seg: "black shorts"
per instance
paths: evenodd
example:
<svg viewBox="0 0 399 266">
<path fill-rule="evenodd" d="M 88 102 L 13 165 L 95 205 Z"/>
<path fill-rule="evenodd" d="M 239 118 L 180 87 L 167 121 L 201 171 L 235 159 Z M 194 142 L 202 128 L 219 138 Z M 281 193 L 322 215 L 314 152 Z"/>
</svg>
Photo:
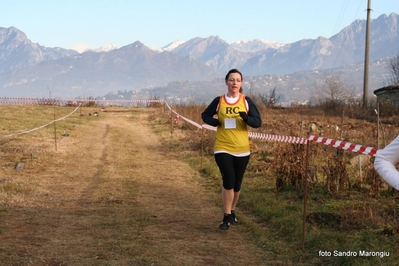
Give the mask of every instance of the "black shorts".
<svg viewBox="0 0 399 266">
<path fill-rule="evenodd" d="M 218 166 L 222 176 L 223 183 L 223 187 L 229 190 L 234 188 L 234 192 L 238 192 L 241 190 L 241 186 L 243 178 L 247 165 L 249 161 L 250 155 L 242 157 L 235 156 L 225 153 L 218 153 L 214 154 L 215 160 Z"/>
</svg>

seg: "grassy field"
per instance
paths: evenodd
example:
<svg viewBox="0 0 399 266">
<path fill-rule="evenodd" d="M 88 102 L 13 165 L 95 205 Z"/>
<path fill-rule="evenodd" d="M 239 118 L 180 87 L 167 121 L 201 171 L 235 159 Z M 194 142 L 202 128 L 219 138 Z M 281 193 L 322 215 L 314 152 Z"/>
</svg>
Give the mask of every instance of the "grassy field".
<svg viewBox="0 0 399 266">
<path fill-rule="evenodd" d="M 251 139 L 252 155 L 244 181 L 242 194 L 238 207 L 239 218 L 244 231 L 248 233 L 250 240 L 263 251 L 264 265 L 397 265 L 399 242 L 398 193 L 386 185 L 372 168 L 373 158 L 348 151 L 339 150 L 322 144 L 312 143 L 309 147 L 309 162 L 306 161 L 306 145 Z M 40 195 L 50 194 L 52 184 L 42 184 L 43 180 L 33 179 L 28 182 L 23 176 L 35 173 L 50 176 L 48 172 L 49 164 L 65 164 L 55 154 L 68 152 L 62 144 L 66 137 L 63 133 L 76 134 L 83 129 L 88 129 L 95 119 L 102 120 L 103 116 L 95 117 L 91 114 L 100 109 L 87 107 L 66 119 L 31 133 L 0 139 L 1 168 L 0 173 L 0 238 L 6 225 L 2 222 L 12 206 L 36 206 Z M 384 124 L 377 142 L 377 125 L 372 121 L 345 116 L 331 116 L 319 110 L 291 109 L 274 109 L 260 108 L 263 124 L 262 128 L 250 131 L 285 136 L 306 136 L 310 122 L 318 124 L 313 134 L 376 148 L 378 142 L 383 146 L 399 134 L 398 124 Z M 217 198 L 220 192 L 220 176 L 212 155 L 214 132 L 205 130 L 203 137 L 200 130 L 181 119 L 176 124 L 173 120 L 174 115 L 158 106 L 148 122 L 163 144 L 166 153 L 179 161 L 185 162 L 201 175 L 199 181 L 203 188 Z M 0 106 L 0 137 L 44 125 L 53 119 L 65 116 L 74 111 L 75 107 L 31 106 Z M 201 124 L 200 115 L 205 106 L 171 106 L 181 115 Z M 120 185 L 104 195 L 91 195 L 98 202 L 106 204 L 119 202 L 118 191 L 123 190 Z M 124 248 L 144 239 L 132 237 L 117 237 L 118 233 L 111 228 L 109 234 L 115 238 L 115 248 Z M 115 168 L 126 169 L 128 163 L 117 152 L 127 144 L 109 150 L 117 160 L 103 171 L 116 171 Z M 28 162 L 23 173 L 15 173 L 16 162 Z M 121 138 L 124 134 L 122 130 L 113 132 L 112 138 Z M 104 192 L 116 183 L 104 183 Z M 122 186 L 134 188 L 135 183 L 125 182 Z M 142 266 L 152 262 L 142 257 Z M 51 264 L 51 260 L 45 265 L 67 265 L 60 262 Z M 304 183 L 306 177 L 308 181 L 308 190 L 306 194 Z M 126 225 L 125 229 L 133 233 L 134 227 Z M 71 163 L 69 176 L 73 176 L 74 167 Z M 339 125 L 340 131 L 332 130 L 332 125 Z M 97 172 L 98 164 L 92 164 L 93 172 Z M 304 202 L 306 198 L 306 208 L 304 228 Z M 217 199 L 214 204 L 220 208 L 220 203 Z M 50 160 L 36 159 L 41 158 L 54 158 Z M 100 224 L 101 228 L 106 228 L 106 224 Z M 118 214 L 117 203 L 114 210 Z M 134 215 L 135 209 L 128 215 Z M 153 265 L 170 265 L 161 263 Z"/>
</svg>

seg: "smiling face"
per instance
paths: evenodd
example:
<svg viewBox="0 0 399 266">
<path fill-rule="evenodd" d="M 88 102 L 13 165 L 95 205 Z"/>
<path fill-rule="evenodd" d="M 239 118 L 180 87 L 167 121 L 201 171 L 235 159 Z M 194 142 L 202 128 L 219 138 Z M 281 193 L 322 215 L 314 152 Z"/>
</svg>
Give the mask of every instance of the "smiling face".
<svg viewBox="0 0 399 266">
<path fill-rule="evenodd" d="M 242 78 L 240 74 L 241 73 L 230 73 L 227 79 L 226 78 L 226 83 L 228 90 L 228 94 L 226 94 L 230 97 L 238 97 L 240 93 L 240 89 L 242 85 Z"/>
</svg>

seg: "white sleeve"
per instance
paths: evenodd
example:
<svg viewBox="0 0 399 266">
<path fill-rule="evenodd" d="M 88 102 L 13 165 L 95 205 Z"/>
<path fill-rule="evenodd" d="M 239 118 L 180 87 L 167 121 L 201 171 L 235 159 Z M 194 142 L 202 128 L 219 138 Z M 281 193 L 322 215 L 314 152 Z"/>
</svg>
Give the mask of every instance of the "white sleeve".
<svg viewBox="0 0 399 266">
<path fill-rule="evenodd" d="M 399 161 L 399 136 L 397 136 L 391 143 L 384 148 L 379 150 L 375 156 L 374 167 L 381 177 L 391 186 L 397 190 L 399 190 L 399 172 L 394 165 Z"/>
</svg>

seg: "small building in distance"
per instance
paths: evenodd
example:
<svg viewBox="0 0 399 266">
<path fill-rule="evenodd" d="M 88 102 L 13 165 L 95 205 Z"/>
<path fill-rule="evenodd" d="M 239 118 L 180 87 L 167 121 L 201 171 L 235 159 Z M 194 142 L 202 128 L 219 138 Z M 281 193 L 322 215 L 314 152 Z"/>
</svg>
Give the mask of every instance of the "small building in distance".
<svg viewBox="0 0 399 266">
<path fill-rule="evenodd" d="M 388 86 L 375 90 L 374 93 L 377 97 L 377 102 L 381 102 L 390 101 L 393 106 L 398 107 L 399 107 L 399 85 L 392 85 Z"/>
</svg>

